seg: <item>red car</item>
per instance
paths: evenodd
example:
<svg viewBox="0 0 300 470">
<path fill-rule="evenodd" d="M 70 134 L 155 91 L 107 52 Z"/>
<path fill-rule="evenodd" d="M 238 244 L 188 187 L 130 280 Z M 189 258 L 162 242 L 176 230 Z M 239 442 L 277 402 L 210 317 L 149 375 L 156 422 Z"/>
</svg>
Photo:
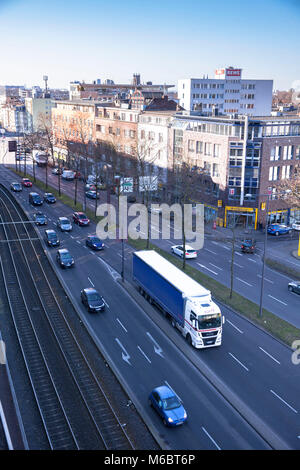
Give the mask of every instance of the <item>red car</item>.
<svg viewBox="0 0 300 470">
<path fill-rule="evenodd" d="M 76 223 L 80 226 L 85 226 L 89 225 L 90 221 L 87 217 L 83 212 L 74 212 L 73 215 L 73 219 L 74 223 Z"/>
<path fill-rule="evenodd" d="M 23 178 L 22 181 L 22 185 L 25 187 L 32 187 L 32 182 L 27 178 Z"/>
</svg>

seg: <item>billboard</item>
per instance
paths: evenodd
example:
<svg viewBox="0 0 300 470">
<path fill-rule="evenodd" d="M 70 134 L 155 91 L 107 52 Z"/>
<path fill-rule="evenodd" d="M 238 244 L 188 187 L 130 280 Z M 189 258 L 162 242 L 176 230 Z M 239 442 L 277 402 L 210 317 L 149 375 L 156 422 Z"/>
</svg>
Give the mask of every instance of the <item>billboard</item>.
<svg viewBox="0 0 300 470">
<path fill-rule="evenodd" d="M 139 178 L 139 190 L 140 192 L 149 191 L 157 191 L 158 187 L 158 180 L 157 176 L 142 176 L 140 177 Z"/>
</svg>

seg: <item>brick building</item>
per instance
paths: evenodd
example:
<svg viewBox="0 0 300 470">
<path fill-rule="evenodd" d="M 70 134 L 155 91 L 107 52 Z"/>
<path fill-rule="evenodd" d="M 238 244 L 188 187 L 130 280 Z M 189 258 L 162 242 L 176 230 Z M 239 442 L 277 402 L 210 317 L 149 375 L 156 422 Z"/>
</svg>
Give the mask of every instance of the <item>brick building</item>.
<svg viewBox="0 0 300 470">
<path fill-rule="evenodd" d="M 195 202 L 203 202 L 205 206 L 205 215 L 207 220 L 221 219 L 222 223 L 227 226 L 238 223 L 248 227 L 257 228 L 265 223 L 267 194 L 271 192 L 269 199 L 268 222 L 279 221 L 290 224 L 294 219 L 300 219 L 299 208 L 288 207 L 285 201 L 278 197 L 277 188 L 279 182 L 292 176 L 295 168 L 300 163 L 300 119 L 296 117 L 274 117 L 222 116 L 206 117 L 200 116 L 195 113 L 176 113 L 170 131 L 170 145 L 173 150 L 170 154 L 169 166 L 170 172 L 176 162 L 187 161 L 202 175 L 202 183 L 199 187 L 199 191 L 195 198 Z"/>
</svg>

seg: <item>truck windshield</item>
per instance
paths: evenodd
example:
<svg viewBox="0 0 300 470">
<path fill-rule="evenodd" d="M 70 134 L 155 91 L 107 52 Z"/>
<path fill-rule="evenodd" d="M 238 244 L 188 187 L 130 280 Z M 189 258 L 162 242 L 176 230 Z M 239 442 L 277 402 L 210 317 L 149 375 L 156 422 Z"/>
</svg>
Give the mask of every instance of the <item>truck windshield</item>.
<svg viewBox="0 0 300 470">
<path fill-rule="evenodd" d="M 221 326 L 221 313 L 217 313 L 217 314 L 206 315 L 202 316 L 198 316 L 198 329 L 216 328 Z"/>
</svg>

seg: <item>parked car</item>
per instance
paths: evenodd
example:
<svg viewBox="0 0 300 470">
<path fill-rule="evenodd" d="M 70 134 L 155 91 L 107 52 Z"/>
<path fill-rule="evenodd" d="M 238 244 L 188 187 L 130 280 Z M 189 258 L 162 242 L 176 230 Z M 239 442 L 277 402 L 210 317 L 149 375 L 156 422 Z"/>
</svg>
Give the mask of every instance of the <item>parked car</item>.
<svg viewBox="0 0 300 470">
<path fill-rule="evenodd" d="M 295 221 L 292 225 L 292 229 L 295 230 L 300 231 L 300 221 Z"/>
<path fill-rule="evenodd" d="M 48 246 L 52 247 L 61 245 L 60 244 L 60 241 L 56 233 L 53 229 L 49 229 L 45 230 L 45 240 Z"/>
<path fill-rule="evenodd" d="M 71 255 L 69 251 L 66 249 L 61 249 L 57 251 L 56 259 L 59 265 L 63 268 L 75 267 L 74 266 L 75 264 L 74 259 Z"/>
<path fill-rule="evenodd" d="M 32 187 L 32 182 L 27 178 L 23 178 L 22 181 L 22 186 L 27 187 Z"/>
<path fill-rule="evenodd" d="M 10 186 L 11 190 L 15 192 L 19 192 L 22 191 L 22 185 L 20 183 L 16 182 L 12 182 Z"/>
<path fill-rule="evenodd" d="M 241 251 L 244 253 L 254 253 L 256 248 L 256 244 L 255 240 L 251 239 L 245 239 L 241 244 Z"/>
<path fill-rule="evenodd" d="M 88 226 L 90 222 L 90 221 L 87 217 L 83 212 L 74 212 L 73 215 L 73 219 L 74 223 L 78 224 L 80 226 Z"/>
<path fill-rule="evenodd" d="M 72 229 L 72 225 L 68 218 L 66 217 L 59 217 L 59 219 L 57 221 L 57 227 L 60 228 L 61 231 L 71 231 Z"/>
<path fill-rule="evenodd" d="M 136 196 L 131 194 L 129 194 L 129 196 L 127 198 L 127 202 L 130 203 L 135 203 L 136 201 Z"/>
<path fill-rule="evenodd" d="M 35 206 L 38 205 L 42 205 L 43 203 L 43 201 L 41 197 L 38 193 L 32 192 L 30 192 L 29 195 L 29 203 Z"/>
<path fill-rule="evenodd" d="M 75 178 L 75 172 L 71 170 L 64 170 L 62 173 L 62 179 L 69 181 L 73 181 Z"/>
<path fill-rule="evenodd" d="M 187 414 L 183 406 L 181 401 L 177 395 L 167 386 L 163 385 L 155 388 L 149 395 L 149 403 L 151 407 L 153 407 L 162 419 L 165 426 L 177 426 L 183 424 L 187 419 Z"/>
<path fill-rule="evenodd" d="M 288 285 L 288 289 L 290 292 L 294 292 L 298 294 L 300 294 L 300 282 L 298 281 L 291 281 Z"/>
<path fill-rule="evenodd" d="M 188 245 L 185 245 L 185 257 L 186 259 L 197 258 L 197 252 L 195 249 Z M 184 256 L 184 249 L 183 245 L 176 245 L 171 247 L 171 252 L 183 258 Z"/>
<path fill-rule="evenodd" d="M 62 169 L 58 168 L 53 168 L 52 170 L 52 174 L 59 175 L 63 174 L 62 173 Z"/>
<path fill-rule="evenodd" d="M 267 227 L 267 232 L 270 234 L 277 236 L 283 234 L 289 233 L 292 229 L 292 228 L 287 226 L 283 224 L 272 224 Z"/>
<path fill-rule="evenodd" d="M 55 203 L 56 201 L 56 199 L 52 193 L 45 193 L 44 196 L 44 201 L 49 204 Z"/>
<path fill-rule="evenodd" d="M 88 287 L 90 288 L 86 288 L 81 291 L 81 299 L 82 303 L 86 306 L 89 312 L 96 312 L 101 311 L 105 309 L 105 305 L 103 297 L 99 294 L 97 290 L 94 288 Z"/>
<path fill-rule="evenodd" d="M 91 199 L 99 199 L 99 194 L 94 190 L 90 190 L 85 192 L 86 196 L 87 197 Z"/>
<path fill-rule="evenodd" d="M 87 183 L 85 186 L 85 191 L 94 190 L 92 191 L 96 190 L 96 186 L 95 185 L 91 183 Z"/>
<path fill-rule="evenodd" d="M 104 244 L 97 236 L 93 236 L 91 235 L 87 237 L 86 242 L 86 246 L 94 250 L 103 250 L 104 248 Z"/>
<path fill-rule="evenodd" d="M 46 215 L 41 212 L 36 212 L 33 217 L 34 217 L 35 223 L 37 225 L 47 225 L 47 219 Z"/>
</svg>

